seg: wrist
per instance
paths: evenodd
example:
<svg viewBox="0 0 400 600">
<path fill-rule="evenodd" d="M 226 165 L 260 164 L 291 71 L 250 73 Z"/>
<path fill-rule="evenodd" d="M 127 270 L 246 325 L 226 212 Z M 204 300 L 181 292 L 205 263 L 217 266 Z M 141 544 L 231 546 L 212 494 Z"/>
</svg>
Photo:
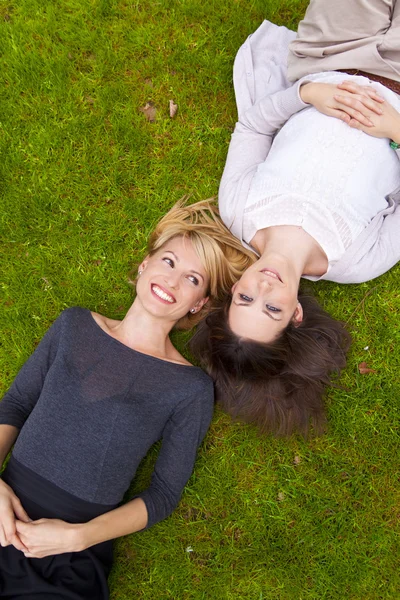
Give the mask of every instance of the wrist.
<svg viewBox="0 0 400 600">
<path fill-rule="evenodd" d="M 311 99 L 312 88 L 314 84 L 311 82 L 305 81 L 300 85 L 299 92 L 300 97 L 303 102 L 307 104 L 312 104 Z"/>
<path fill-rule="evenodd" d="M 73 524 L 71 530 L 71 544 L 73 552 L 78 552 L 82 551 L 86 549 L 92 545 L 89 540 L 89 532 L 87 527 L 88 523 L 84 523 L 82 524 Z"/>
<path fill-rule="evenodd" d="M 390 139 L 397 144 L 400 144 L 400 128 L 394 132 L 393 133 Z"/>
</svg>

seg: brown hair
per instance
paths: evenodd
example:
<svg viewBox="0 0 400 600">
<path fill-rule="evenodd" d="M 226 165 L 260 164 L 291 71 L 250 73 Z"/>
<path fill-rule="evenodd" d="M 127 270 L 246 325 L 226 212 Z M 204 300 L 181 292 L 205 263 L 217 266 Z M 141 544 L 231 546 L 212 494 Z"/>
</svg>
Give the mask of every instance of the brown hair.
<svg viewBox="0 0 400 600">
<path fill-rule="evenodd" d="M 187 205 L 187 198 L 183 198 L 171 208 L 169 212 L 158 222 L 149 238 L 148 245 L 148 256 L 152 255 L 173 238 L 180 237 L 190 240 L 197 255 L 200 259 L 210 279 L 207 293 L 209 300 L 198 313 L 194 314 L 189 313 L 177 322 L 175 327 L 181 329 L 190 329 L 215 308 L 216 304 L 229 294 L 234 283 L 240 278 L 242 274 L 255 260 L 254 254 L 244 248 L 241 244 L 230 232 L 221 221 L 214 199 L 204 200 L 191 205 Z"/>
<path fill-rule="evenodd" d="M 257 424 L 261 431 L 283 436 L 298 432 L 306 436 L 311 426 L 316 434 L 324 430 L 326 419 L 323 398 L 324 389 L 331 381 L 333 374 L 339 374 L 346 363 L 346 352 L 350 343 L 350 336 L 341 322 L 335 320 L 322 309 L 313 297 L 300 292 L 299 299 L 303 308 L 303 320 L 299 325 L 289 324 L 277 339 L 270 343 L 262 343 L 239 337 L 233 333 L 228 324 L 228 315 L 231 298 L 229 297 L 198 326 L 195 336 L 191 339 L 191 350 L 196 357 L 215 382 L 217 400 L 228 413 L 245 421 Z"/>
</svg>

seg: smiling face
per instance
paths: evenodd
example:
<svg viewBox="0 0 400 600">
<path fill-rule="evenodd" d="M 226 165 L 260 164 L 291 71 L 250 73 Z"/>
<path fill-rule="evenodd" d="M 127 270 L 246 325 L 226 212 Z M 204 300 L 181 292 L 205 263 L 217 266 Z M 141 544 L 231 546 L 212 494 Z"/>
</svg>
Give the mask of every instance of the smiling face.
<svg viewBox="0 0 400 600">
<path fill-rule="evenodd" d="M 295 324 L 301 322 L 303 314 L 301 306 L 297 299 L 298 287 L 298 281 L 289 270 L 282 265 L 279 271 L 270 267 L 261 265 L 259 260 L 244 272 L 241 278 L 232 288 L 232 301 L 229 311 L 229 326 L 236 335 L 256 341 L 268 343 L 277 338 L 282 330 L 293 320 Z"/>
<path fill-rule="evenodd" d="M 143 261 L 139 268 L 142 272 L 137 281 L 136 287 L 138 299 L 149 313 L 154 316 L 176 322 L 190 311 L 198 312 L 208 300 L 206 295 L 209 284 L 209 278 L 201 261 L 189 240 L 182 237 L 175 237 L 168 241 L 165 245 Z"/>
</svg>

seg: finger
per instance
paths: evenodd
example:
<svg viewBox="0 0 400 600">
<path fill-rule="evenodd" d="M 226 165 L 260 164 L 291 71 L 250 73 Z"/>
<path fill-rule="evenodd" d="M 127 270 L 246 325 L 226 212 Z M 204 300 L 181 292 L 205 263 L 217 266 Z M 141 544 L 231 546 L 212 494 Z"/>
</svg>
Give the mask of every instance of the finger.
<svg viewBox="0 0 400 600">
<path fill-rule="evenodd" d="M 349 123 L 348 123 L 350 127 L 357 129 L 364 132 L 368 133 L 368 127 L 363 126 L 360 122 L 355 119 L 350 119 Z"/>
<path fill-rule="evenodd" d="M 340 105 L 341 110 L 345 111 L 352 118 L 357 120 L 364 125 L 370 127 L 374 125 L 372 121 L 359 110 L 354 107 L 354 100 L 350 99 L 345 96 L 334 96 L 334 98 Z M 361 110 L 368 110 L 365 106 L 363 109 L 361 104 Z M 356 106 L 360 106 L 359 104 Z"/>
<path fill-rule="evenodd" d="M 16 524 L 14 514 L 12 510 L 7 510 L 5 514 L 3 514 L 2 519 L 2 528 L 3 532 L 2 539 L 2 546 L 7 546 L 12 543 L 12 539 L 16 532 Z"/>
<path fill-rule="evenodd" d="M 12 500 L 12 504 L 15 515 L 20 521 L 28 522 L 32 521 L 31 520 L 22 505 L 20 501 L 17 497 L 13 497 Z"/>
<path fill-rule="evenodd" d="M 384 103 L 385 99 L 380 95 L 374 87 L 370 86 L 361 86 L 352 82 L 347 81 L 337 85 L 337 87 L 340 89 L 370 97 L 376 101 L 380 103 Z"/>
<path fill-rule="evenodd" d="M 19 537 L 15 534 L 13 537 L 12 541 L 12 545 L 18 550 L 25 552 L 27 551 L 27 547 L 23 544 Z"/>
<path fill-rule="evenodd" d="M 375 100 L 368 96 L 357 94 L 351 96 L 335 95 L 334 98 L 335 100 L 340 102 L 340 98 L 346 98 L 346 104 L 363 113 L 366 118 L 369 115 L 365 114 L 365 109 L 366 107 L 369 111 L 379 115 L 383 115 L 383 111 L 380 107 L 375 101 Z"/>
<path fill-rule="evenodd" d="M 6 541 L 6 537 L 5 533 L 4 528 L 3 526 L 0 526 L 0 543 L 1 547 L 4 547 L 8 545 Z"/>
<path fill-rule="evenodd" d="M 348 91 L 352 96 L 342 96 L 347 97 L 351 100 L 360 102 L 363 105 L 369 108 L 369 109 L 377 114 L 382 115 L 383 111 L 380 105 L 385 101 L 378 96 L 376 98 L 373 93 L 356 92 L 351 92 L 345 88 L 343 88 L 344 91 Z"/>
<path fill-rule="evenodd" d="M 351 118 L 347 113 L 342 110 L 333 108 L 331 108 L 329 114 L 329 116 L 331 116 L 341 120 L 347 123 L 349 123 L 351 119 Z"/>
</svg>

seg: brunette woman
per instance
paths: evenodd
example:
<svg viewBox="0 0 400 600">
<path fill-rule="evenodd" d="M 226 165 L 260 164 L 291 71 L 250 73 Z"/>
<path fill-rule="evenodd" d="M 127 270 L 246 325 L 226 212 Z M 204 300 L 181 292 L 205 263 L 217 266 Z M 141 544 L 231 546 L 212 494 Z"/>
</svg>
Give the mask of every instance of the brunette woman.
<svg viewBox="0 0 400 600">
<path fill-rule="evenodd" d="M 258 424 L 262 430 L 283 434 L 308 431 L 310 424 L 321 431 L 325 418 L 322 394 L 332 375 L 344 367 L 349 338 L 342 324 L 328 316 L 313 299 L 298 292 L 301 278 L 349 283 L 363 282 L 383 274 L 400 259 L 400 161 L 400 49 L 400 3 L 393 0 L 335 0 L 312 0 L 297 34 L 266 21 L 241 47 L 235 62 L 234 79 L 239 118 L 233 134 L 219 193 L 220 213 L 226 225 L 258 258 L 233 287 L 228 300 L 200 326 L 192 347 L 216 382 L 218 397 L 230 413 Z M 291 84 L 286 71 L 289 54 L 289 75 L 298 82 Z"/>
</svg>

